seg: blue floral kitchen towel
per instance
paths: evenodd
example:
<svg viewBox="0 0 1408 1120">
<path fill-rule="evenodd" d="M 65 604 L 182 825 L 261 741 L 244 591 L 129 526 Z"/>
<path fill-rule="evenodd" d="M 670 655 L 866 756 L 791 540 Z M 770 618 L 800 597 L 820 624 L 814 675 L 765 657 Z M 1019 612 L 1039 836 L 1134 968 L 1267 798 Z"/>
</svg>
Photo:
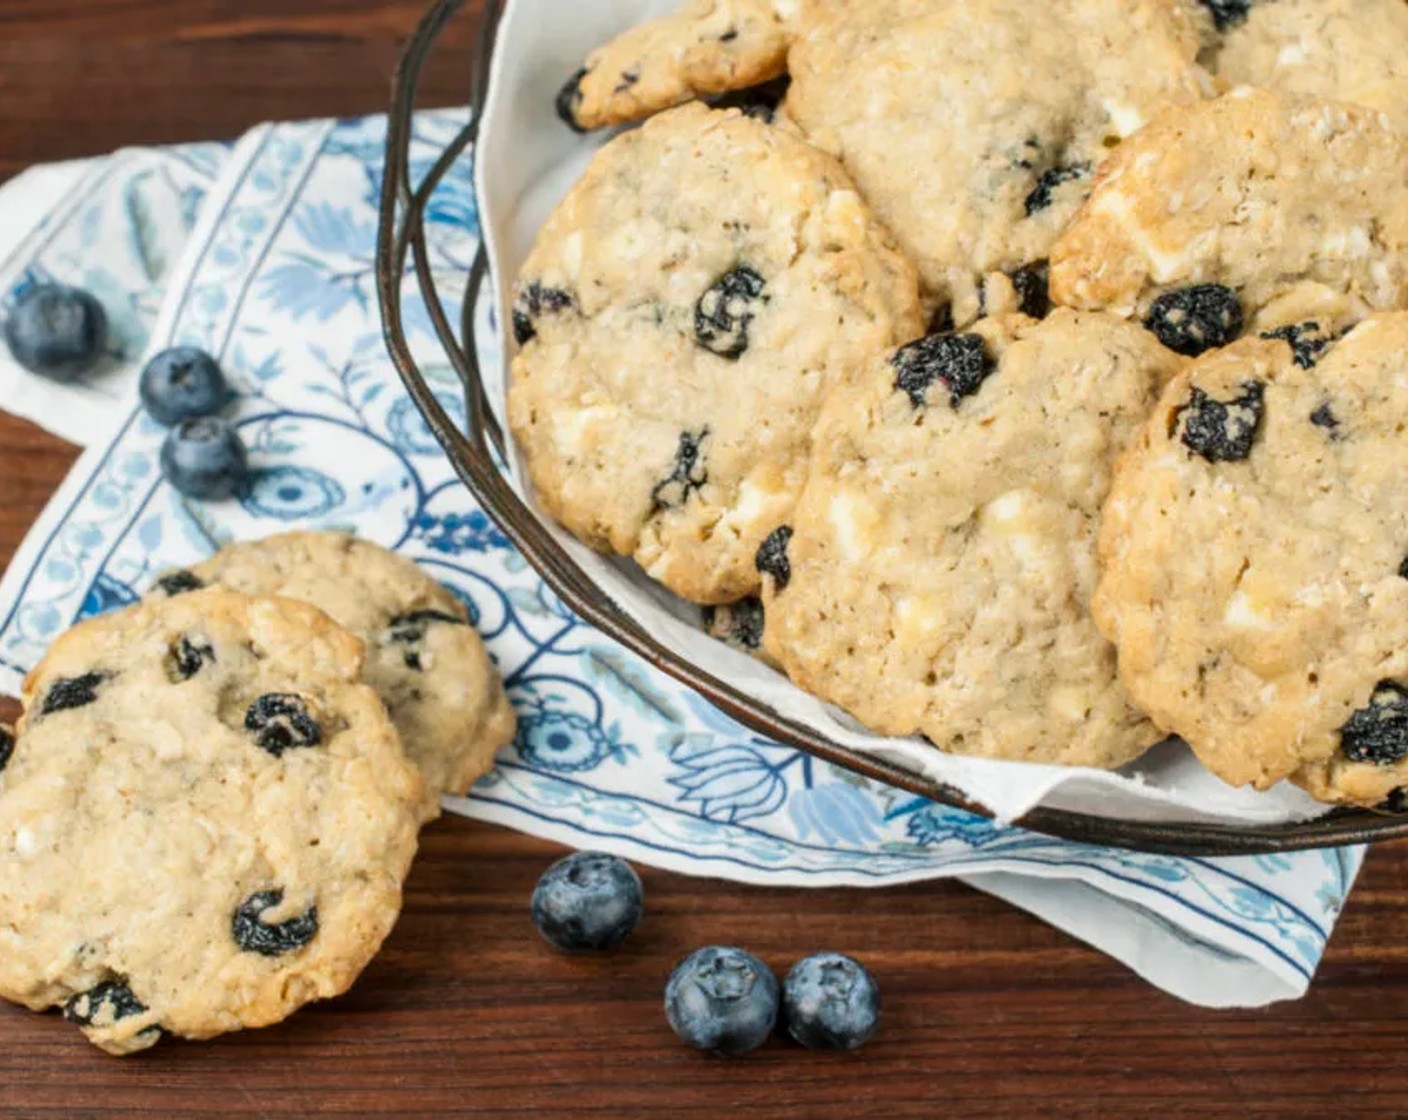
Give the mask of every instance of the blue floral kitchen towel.
<svg viewBox="0 0 1408 1120">
<path fill-rule="evenodd" d="M 5 186 L 0 200 L 0 319 L 27 286 L 57 279 L 86 288 L 101 300 L 110 318 L 109 352 L 97 371 L 78 385 L 61 387 L 34 379 L 0 345 L 0 402 L 7 411 L 29 418 L 80 445 L 95 443 L 112 433 L 117 413 L 128 408 L 141 357 L 174 268 L 231 149 L 226 143 L 201 143 L 166 149 L 126 149 L 103 159 L 36 167 Z"/>
<path fill-rule="evenodd" d="M 304 526 L 350 530 L 412 556 L 465 599 L 502 670 L 521 719 L 517 742 L 467 799 L 448 799 L 448 810 L 682 872 L 791 886 L 871 886 L 953 876 L 1006 899 L 1111 954 L 1174 995 L 1212 1007 L 1258 1005 L 1304 993 L 1363 858 L 1360 848 L 1220 861 L 1149 856 L 1058 841 L 991 822 L 867 781 L 751 734 L 573 617 L 459 485 L 385 355 L 374 299 L 373 253 L 386 121 L 373 118 L 262 126 L 232 148 L 178 149 L 154 176 L 110 162 L 92 165 L 108 172 L 82 206 L 58 209 L 1 274 L 0 300 L 39 276 L 88 283 L 125 317 L 112 367 L 73 388 L 26 382 L 26 413 L 62 432 L 76 393 L 103 400 L 105 423 L 0 583 L 0 688 L 12 692 L 55 635 L 78 618 L 132 603 L 157 570 L 194 561 L 228 541 Z M 253 454 L 254 482 L 242 500 L 206 505 L 183 499 L 161 482 L 156 459 L 163 432 L 137 408 L 129 383 L 147 333 L 151 350 L 188 343 L 214 352 L 242 393 L 233 413 Z M 469 164 L 462 160 L 430 207 L 434 264 L 443 290 L 458 299 L 478 240 Z M 457 382 L 437 349 L 423 306 L 413 298 L 408 326 L 420 358 L 451 414 L 464 415 Z M 413 146 L 414 170 L 423 174 L 462 121 L 452 112 L 421 114 Z M 0 405 L 13 401 L 13 382 L 0 370 Z M 7 215 L 27 201 L 12 190 L 0 199 Z M 174 269 L 163 263 L 179 239 L 186 247 Z M 177 175 L 181 162 L 202 174 Z"/>
</svg>

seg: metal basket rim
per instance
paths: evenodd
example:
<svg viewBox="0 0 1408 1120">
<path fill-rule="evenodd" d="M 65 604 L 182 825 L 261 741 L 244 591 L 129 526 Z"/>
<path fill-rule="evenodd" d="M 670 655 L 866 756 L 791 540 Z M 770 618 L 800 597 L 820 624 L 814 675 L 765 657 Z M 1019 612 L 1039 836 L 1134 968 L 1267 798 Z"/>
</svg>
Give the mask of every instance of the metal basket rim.
<svg viewBox="0 0 1408 1120">
<path fill-rule="evenodd" d="M 507 484 L 495 461 L 504 451 L 503 437 L 488 407 L 474 344 L 474 307 L 487 269 L 482 241 L 459 314 L 459 337 L 443 307 L 428 261 L 423 209 L 442 177 L 476 140 L 503 0 L 481 0 L 478 43 L 471 71 L 470 121 L 420 184 L 410 182 L 409 151 L 412 118 L 422 69 L 445 26 L 465 0 L 435 0 L 408 41 L 394 76 L 376 249 L 377 292 L 387 350 L 401 378 L 463 484 L 554 592 L 584 620 L 756 732 L 856 773 L 951 806 L 990 817 L 990 811 L 953 788 L 923 778 L 888 761 L 834 744 L 674 655 L 603 594 L 556 543 Z M 1314 821 L 1266 826 L 1195 822 L 1179 823 L 1141 821 L 1038 806 L 1014 822 L 1025 829 L 1072 841 L 1170 855 L 1215 856 L 1264 854 L 1408 837 L 1408 817 L 1364 809 L 1337 809 Z M 445 352 L 462 383 L 469 422 L 462 432 L 430 389 L 410 349 L 402 321 L 403 279 L 412 257 L 417 283 Z"/>
</svg>

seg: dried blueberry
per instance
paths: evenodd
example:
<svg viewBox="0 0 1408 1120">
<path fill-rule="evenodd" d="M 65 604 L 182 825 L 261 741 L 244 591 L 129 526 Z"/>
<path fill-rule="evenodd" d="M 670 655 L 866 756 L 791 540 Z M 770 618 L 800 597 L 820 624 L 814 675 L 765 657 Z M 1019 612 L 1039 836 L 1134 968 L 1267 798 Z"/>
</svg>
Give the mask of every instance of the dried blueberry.
<svg viewBox="0 0 1408 1120">
<path fill-rule="evenodd" d="M 583 97 L 581 86 L 582 79 L 588 74 L 587 69 L 582 68 L 570 77 L 561 88 L 556 96 L 554 104 L 557 115 L 572 130 L 579 133 L 585 132 L 576 115 L 582 103 Z"/>
<path fill-rule="evenodd" d="M 65 1019 L 80 1026 L 91 1026 L 97 1022 L 113 1022 L 142 1014 L 149 1009 L 135 997 L 126 983 L 114 980 L 102 982 L 87 991 L 73 996 L 63 1006 L 63 1015 Z"/>
<path fill-rule="evenodd" d="M 773 123 L 778 108 L 784 99 L 791 79 L 785 76 L 744 89 L 727 93 L 711 102 L 715 109 L 738 109 L 746 116 L 768 123 Z"/>
<path fill-rule="evenodd" d="M 652 488 L 653 512 L 683 505 L 693 493 L 701 489 L 708 482 L 708 472 L 701 449 L 703 442 L 710 432 L 707 427 L 696 433 L 684 432 L 680 435 L 674 463 L 670 474 Z"/>
<path fill-rule="evenodd" d="M 154 582 L 154 588 L 170 597 L 202 589 L 205 585 L 199 578 L 189 571 L 182 569 L 167 573 L 157 578 Z"/>
<path fill-rule="evenodd" d="M 765 281 L 758 273 L 745 266 L 739 266 L 726 273 L 712 284 L 700 297 L 695 307 L 694 324 L 696 342 L 705 349 L 726 359 L 737 359 L 747 350 L 749 343 L 748 334 L 750 326 L 767 297 L 763 295 Z"/>
<path fill-rule="evenodd" d="M 0 773 L 4 772 L 13 753 L 15 742 L 13 730 L 0 724 Z"/>
<path fill-rule="evenodd" d="M 1310 422 L 1333 433 L 1340 426 L 1340 422 L 1334 413 L 1332 407 L 1328 401 L 1320 405 L 1310 414 Z"/>
<path fill-rule="evenodd" d="M 709 635 L 745 652 L 754 652 L 760 648 L 764 625 L 764 611 L 761 601 L 754 596 L 723 606 L 705 606 L 702 611 L 702 625 Z"/>
<path fill-rule="evenodd" d="M 442 624 L 460 626 L 468 625 L 465 620 L 448 613 L 432 609 L 422 609 L 393 618 L 388 625 L 387 637 L 390 642 L 415 647 L 422 643 L 430 624 Z M 403 652 L 404 665 L 413 670 L 421 671 L 423 667 L 419 649 L 410 647 Z"/>
<path fill-rule="evenodd" d="M 1256 381 L 1247 381 L 1242 384 L 1243 395 L 1226 402 L 1213 399 L 1200 389 L 1193 387 L 1191 401 L 1175 414 L 1175 424 L 1182 423 L 1181 441 L 1190 449 L 1210 462 L 1229 462 L 1245 460 L 1249 454 L 1262 420 L 1264 383 Z"/>
<path fill-rule="evenodd" d="M 1398 575 L 1403 579 L 1408 580 L 1408 558 L 1405 558 L 1398 568 Z"/>
<path fill-rule="evenodd" d="M 1285 326 L 1263 333 L 1260 337 L 1267 340 L 1277 340 L 1284 341 L 1291 347 L 1295 363 L 1303 369 L 1310 369 L 1315 365 L 1321 355 L 1334 341 L 1333 337 L 1323 332 L 1316 321 L 1307 321 L 1302 323 Z"/>
<path fill-rule="evenodd" d="M 279 956 L 297 950 L 308 944 L 318 932 L 317 906 L 312 906 L 303 913 L 277 924 L 267 924 L 261 919 L 264 912 L 282 905 L 283 890 L 275 889 L 255 893 L 242 903 L 232 917 L 232 936 L 241 949 L 269 957 Z"/>
<path fill-rule="evenodd" d="M 1088 176 L 1093 168 L 1087 161 L 1075 164 L 1051 168 L 1042 173 L 1037 180 L 1036 185 L 1025 198 L 1024 206 L 1026 215 L 1030 217 L 1051 206 L 1053 192 L 1063 184 Z"/>
<path fill-rule="evenodd" d="M 957 410 L 963 398 L 975 393 L 995 367 L 982 336 L 966 333 L 932 335 L 902 347 L 891 357 L 890 362 L 897 372 L 895 387 L 905 392 L 916 409 L 926 404 L 926 392 L 937 380 L 948 389 L 950 406 Z"/>
<path fill-rule="evenodd" d="M 57 679 L 50 687 L 46 693 L 40 707 L 40 714 L 45 715 L 83 707 L 96 701 L 98 686 L 109 679 L 110 674 L 99 672 L 90 672 L 77 677 Z"/>
<path fill-rule="evenodd" d="M 256 699 L 248 709 L 244 720 L 246 730 L 254 734 L 257 745 L 276 758 L 289 749 L 317 746 L 322 740 L 321 727 L 300 697 L 290 694 L 266 694 Z"/>
<path fill-rule="evenodd" d="M 1048 263 L 1043 260 L 1024 265 L 1008 275 L 1018 299 L 1018 311 L 1035 319 L 1043 319 L 1050 312 L 1049 283 L 1049 272 Z"/>
<path fill-rule="evenodd" d="M 198 640 L 193 641 L 187 636 L 182 636 L 172 653 L 175 672 L 179 680 L 189 680 L 198 673 L 205 664 L 216 660 L 214 649 L 210 643 Z"/>
<path fill-rule="evenodd" d="M 1341 751 L 1352 762 L 1370 762 L 1380 765 L 1389 765 L 1408 755 L 1408 690 L 1396 682 L 1384 680 L 1375 687 L 1368 706 L 1354 712 L 1340 730 Z"/>
<path fill-rule="evenodd" d="M 618 83 L 613 90 L 613 94 L 621 94 L 627 92 L 639 82 L 640 76 L 638 71 L 630 70 L 622 71 Z"/>
<path fill-rule="evenodd" d="M 516 342 L 521 346 L 536 337 L 536 321 L 542 313 L 556 313 L 571 308 L 575 301 L 571 294 L 563 290 L 546 286 L 534 279 L 525 285 L 517 292 L 512 312 L 513 331 Z"/>
<path fill-rule="evenodd" d="M 468 625 L 465 620 L 447 612 L 431 609 L 422 609 L 393 618 L 388 625 L 390 641 L 404 643 L 412 643 L 422 641 L 429 625 L 437 623 L 460 626 Z"/>
<path fill-rule="evenodd" d="M 1210 349 L 1226 345 L 1241 333 L 1244 320 L 1240 299 L 1232 289 L 1219 284 L 1200 284 L 1166 292 L 1155 299 L 1145 323 L 1165 347 L 1185 356 L 1197 356 Z"/>
<path fill-rule="evenodd" d="M 1211 14 L 1217 30 L 1222 31 L 1245 20 L 1249 12 L 1253 0 L 1199 0 Z"/>
<path fill-rule="evenodd" d="M 792 527 L 784 525 L 772 531 L 759 547 L 755 557 L 755 565 L 758 571 L 773 578 L 776 592 L 785 589 L 792 577 L 787 549 L 794 531 Z"/>
<path fill-rule="evenodd" d="M 1408 790 L 1400 787 L 1390 792 L 1385 800 L 1377 807 L 1381 810 L 1396 813 L 1401 813 L 1408 809 Z"/>
</svg>

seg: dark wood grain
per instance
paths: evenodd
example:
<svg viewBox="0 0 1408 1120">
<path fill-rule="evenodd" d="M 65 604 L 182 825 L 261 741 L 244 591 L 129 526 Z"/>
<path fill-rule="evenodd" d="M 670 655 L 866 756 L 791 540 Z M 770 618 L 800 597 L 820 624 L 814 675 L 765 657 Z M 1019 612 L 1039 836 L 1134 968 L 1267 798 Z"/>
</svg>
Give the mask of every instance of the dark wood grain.
<svg viewBox="0 0 1408 1120">
<path fill-rule="evenodd" d="M 1402 1117 L 1408 1114 L 1408 1072 L 1402 1060 L 1408 980 L 1408 846 L 1373 854 L 1310 997 L 1258 1013 L 1193 1010 L 1145 985 L 1115 963 L 1017 911 L 966 888 L 942 884 L 872 892 L 760 890 L 646 871 L 649 919 L 620 953 L 585 959 L 559 957 L 537 941 L 525 906 L 534 880 L 557 849 L 500 829 L 450 819 L 427 829 L 401 921 L 383 952 L 348 997 L 303 1011 L 283 1026 L 200 1044 L 167 1044 L 127 1062 L 103 1057 L 56 1017 L 0 1006 L 0 1116 L 10 1120 L 115 1117 L 431 1117 L 482 1115 L 586 1117 L 751 1115 L 1006 1117 Z M 419 0 L 0 0 L 0 175 L 39 161 L 100 152 L 122 144 L 226 136 L 259 119 L 380 110 L 401 38 L 418 17 Z M 801 953 L 828 946 L 854 952 L 872 965 L 887 998 L 883 1033 L 860 1055 L 822 1056 L 776 1042 L 746 1059 L 727 1063 L 687 1052 L 673 1041 L 660 1012 L 660 991 L 673 960 L 711 940 L 748 944 L 780 970 Z M 74 449 L 0 414 L 0 561 L 3 565 L 74 457 Z M 432 69 L 428 87 L 434 104 L 456 101 L 467 80 L 462 60 L 445 58 Z M 451 38 L 466 45 L 473 19 L 460 19 Z"/>
</svg>

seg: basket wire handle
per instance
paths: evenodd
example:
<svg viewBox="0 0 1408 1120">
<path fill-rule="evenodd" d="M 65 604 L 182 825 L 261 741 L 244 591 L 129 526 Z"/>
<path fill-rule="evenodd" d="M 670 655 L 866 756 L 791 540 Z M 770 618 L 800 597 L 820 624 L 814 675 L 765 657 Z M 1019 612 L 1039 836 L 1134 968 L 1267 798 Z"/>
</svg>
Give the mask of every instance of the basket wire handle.
<svg viewBox="0 0 1408 1120">
<path fill-rule="evenodd" d="M 376 264 L 377 295 L 388 352 L 404 384 L 461 480 L 543 579 L 575 613 L 655 666 L 698 692 L 729 715 L 768 738 L 780 738 L 816 756 L 875 779 L 976 813 L 989 814 L 957 790 L 928 780 L 881 757 L 841 749 L 805 725 L 771 711 L 764 717 L 757 703 L 731 685 L 678 658 L 602 592 L 560 546 L 512 488 L 497 462 L 508 463 L 509 448 L 487 399 L 474 344 L 476 303 L 488 277 L 487 255 L 482 242 L 470 270 L 457 337 L 437 291 L 426 242 L 424 216 L 429 200 L 451 167 L 475 143 L 489 84 L 492 49 L 506 0 L 483 0 L 471 83 L 471 117 L 417 186 L 410 181 L 409 156 L 415 100 L 425 62 L 445 26 L 465 0 L 437 0 L 412 34 L 395 74 L 379 213 Z M 1388 817 L 1366 810 L 1338 810 L 1316 821 L 1250 830 L 1221 824 L 1143 822 L 1037 807 L 1018 821 L 1024 827 L 1077 841 L 1169 854 L 1232 855 L 1294 850 L 1408 836 L 1408 815 Z M 426 382 L 408 345 L 402 309 L 408 260 L 413 267 L 433 328 L 464 388 L 469 430 L 461 431 Z"/>
</svg>

